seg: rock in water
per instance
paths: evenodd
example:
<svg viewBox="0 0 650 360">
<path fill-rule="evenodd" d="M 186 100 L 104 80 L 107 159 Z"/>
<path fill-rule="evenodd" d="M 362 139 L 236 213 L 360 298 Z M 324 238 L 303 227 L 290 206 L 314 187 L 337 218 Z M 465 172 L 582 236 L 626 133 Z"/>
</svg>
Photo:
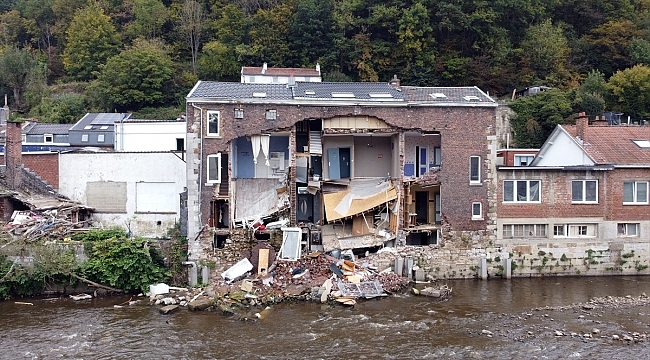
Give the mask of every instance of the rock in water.
<svg viewBox="0 0 650 360">
<path fill-rule="evenodd" d="M 170 314 L 171 313 L 175 311 L 179 308 L 179 305 L 166 305 L 168 306 L 161 307 L 159 310 L 160 313 L 164 315 Z"/>
</svg>

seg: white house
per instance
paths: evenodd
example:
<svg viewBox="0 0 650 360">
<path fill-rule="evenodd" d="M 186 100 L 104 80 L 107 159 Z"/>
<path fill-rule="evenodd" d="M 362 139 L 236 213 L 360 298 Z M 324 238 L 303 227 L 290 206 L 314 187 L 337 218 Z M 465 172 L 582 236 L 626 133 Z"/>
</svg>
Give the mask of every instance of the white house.
<svg viewBox="0 0 650 360">
<path fill-rule="evenodd" d="M 185 119 L 167 120 L 153 120 L 131 119 L 126 119 L 123 121 L 116 121 L 114 125 L 115 139 L 114 151 L 133 151 L 137 152 L 154 151 L 183 151 L 185 148 L 186 124 Z"/>
</svg>

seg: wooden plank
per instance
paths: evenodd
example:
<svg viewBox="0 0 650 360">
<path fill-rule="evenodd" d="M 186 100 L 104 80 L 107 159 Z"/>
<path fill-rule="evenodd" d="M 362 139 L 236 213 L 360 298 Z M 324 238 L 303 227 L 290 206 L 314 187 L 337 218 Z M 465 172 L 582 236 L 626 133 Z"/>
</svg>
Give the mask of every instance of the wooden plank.
<svg viewBox="0 0 650 360">
<path fill-rule="evenodd" d="M 258 275 L 263 275 L 267 273 L 268 267 L 269 253 L 269 249 L 259 249 Z"/>
</svg>

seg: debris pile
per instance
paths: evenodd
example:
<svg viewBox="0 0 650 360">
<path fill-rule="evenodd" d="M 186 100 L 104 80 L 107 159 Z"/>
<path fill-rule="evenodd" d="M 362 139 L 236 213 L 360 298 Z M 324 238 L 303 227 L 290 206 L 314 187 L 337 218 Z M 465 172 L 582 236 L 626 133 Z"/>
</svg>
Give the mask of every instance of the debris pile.
<svg viewBox="0 0 650 360">
<path fill-rule="evenodd" d="M 78 206 L 71 204 L 70 205 L 58 207 L 60 208 L 46 210 L 14 211 L 10 220 L 5 226 L 5 231 L 16 236 L 21 236 L 27 240 L 33 240 L 41 238 L 47 238 L 60 239 L 69 235 L 74 230 L 88 226 L 89 220 L 79 221 L 74 220 L 79 210 Z"/>
</svg>

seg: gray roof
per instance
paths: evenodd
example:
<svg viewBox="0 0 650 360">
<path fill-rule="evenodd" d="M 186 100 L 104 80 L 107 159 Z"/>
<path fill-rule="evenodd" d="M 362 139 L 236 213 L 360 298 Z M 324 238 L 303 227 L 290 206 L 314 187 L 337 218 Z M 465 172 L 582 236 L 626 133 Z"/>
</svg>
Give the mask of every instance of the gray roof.
<svg viewBox="0 0 650 360">
<path fill-rule="evenodd" d="M 100 130 L 100 127 L 105 126 L 112 128 L 115 122 L 118 122 L 124 119 L 128 119 L 131 115 L 130 113 L 87 113 L 86 115 L 70 128 L 70 130 L 77 131 Z M 89 129 L 85 129 L 86 126 L 93 126 Z"/>
<path fill-rule="evenodd" d="M 257 99 L 292 100 L 292 95 L 291 89 L 285 84 L 259 84 L 243 83 L 227 82 L 199 81 L 187 96 L 189 98 L 209 98 L 232 99 Z M 254 94 L 258 94 L 257 98 Z"/>
<path fill-rule="evenodd" d="M 410 102 L 450 103 L 495 103 L 495 101 L 477 87 L 424 87 L 402 86 L 402 91 L 406 100 Z"/>
<path fill-rule="evenodd" d="M 228 82 L 199 81 L 186 97 L 190 101 L 225 101 L 248 100 L 258 102 L 290 101 L 299 104 L 303 102 L 326 101 L 341 103 L 375 103 L 414 104 L 452 106 L 497 106 L 496 102 L 477 87 L 424 87 L 404 86 L 396 89 L 388 83 L 368 82 L 296 82 L 293 86 L 286 84 L 251 84 Z"/>
<path fill-rule="evenodd" d="M 69 130 L 74 125 L 70 124 L 63 124 L 41 123 L 31 123 L 23 129 L 23 133 L 29 135 L 40 135 L 47 134 L 60 135 L 64 135 L 68 134 Z"/>
<path fill-rule="evenodd" d="M 387 83 L 365 82 L 296 82 L 293 88 L 293 93 L 294 99 L 344 100 L 358 100 L 381 101 L 399 101 L 403 100 L 402 92 Z"/>
</svg>

